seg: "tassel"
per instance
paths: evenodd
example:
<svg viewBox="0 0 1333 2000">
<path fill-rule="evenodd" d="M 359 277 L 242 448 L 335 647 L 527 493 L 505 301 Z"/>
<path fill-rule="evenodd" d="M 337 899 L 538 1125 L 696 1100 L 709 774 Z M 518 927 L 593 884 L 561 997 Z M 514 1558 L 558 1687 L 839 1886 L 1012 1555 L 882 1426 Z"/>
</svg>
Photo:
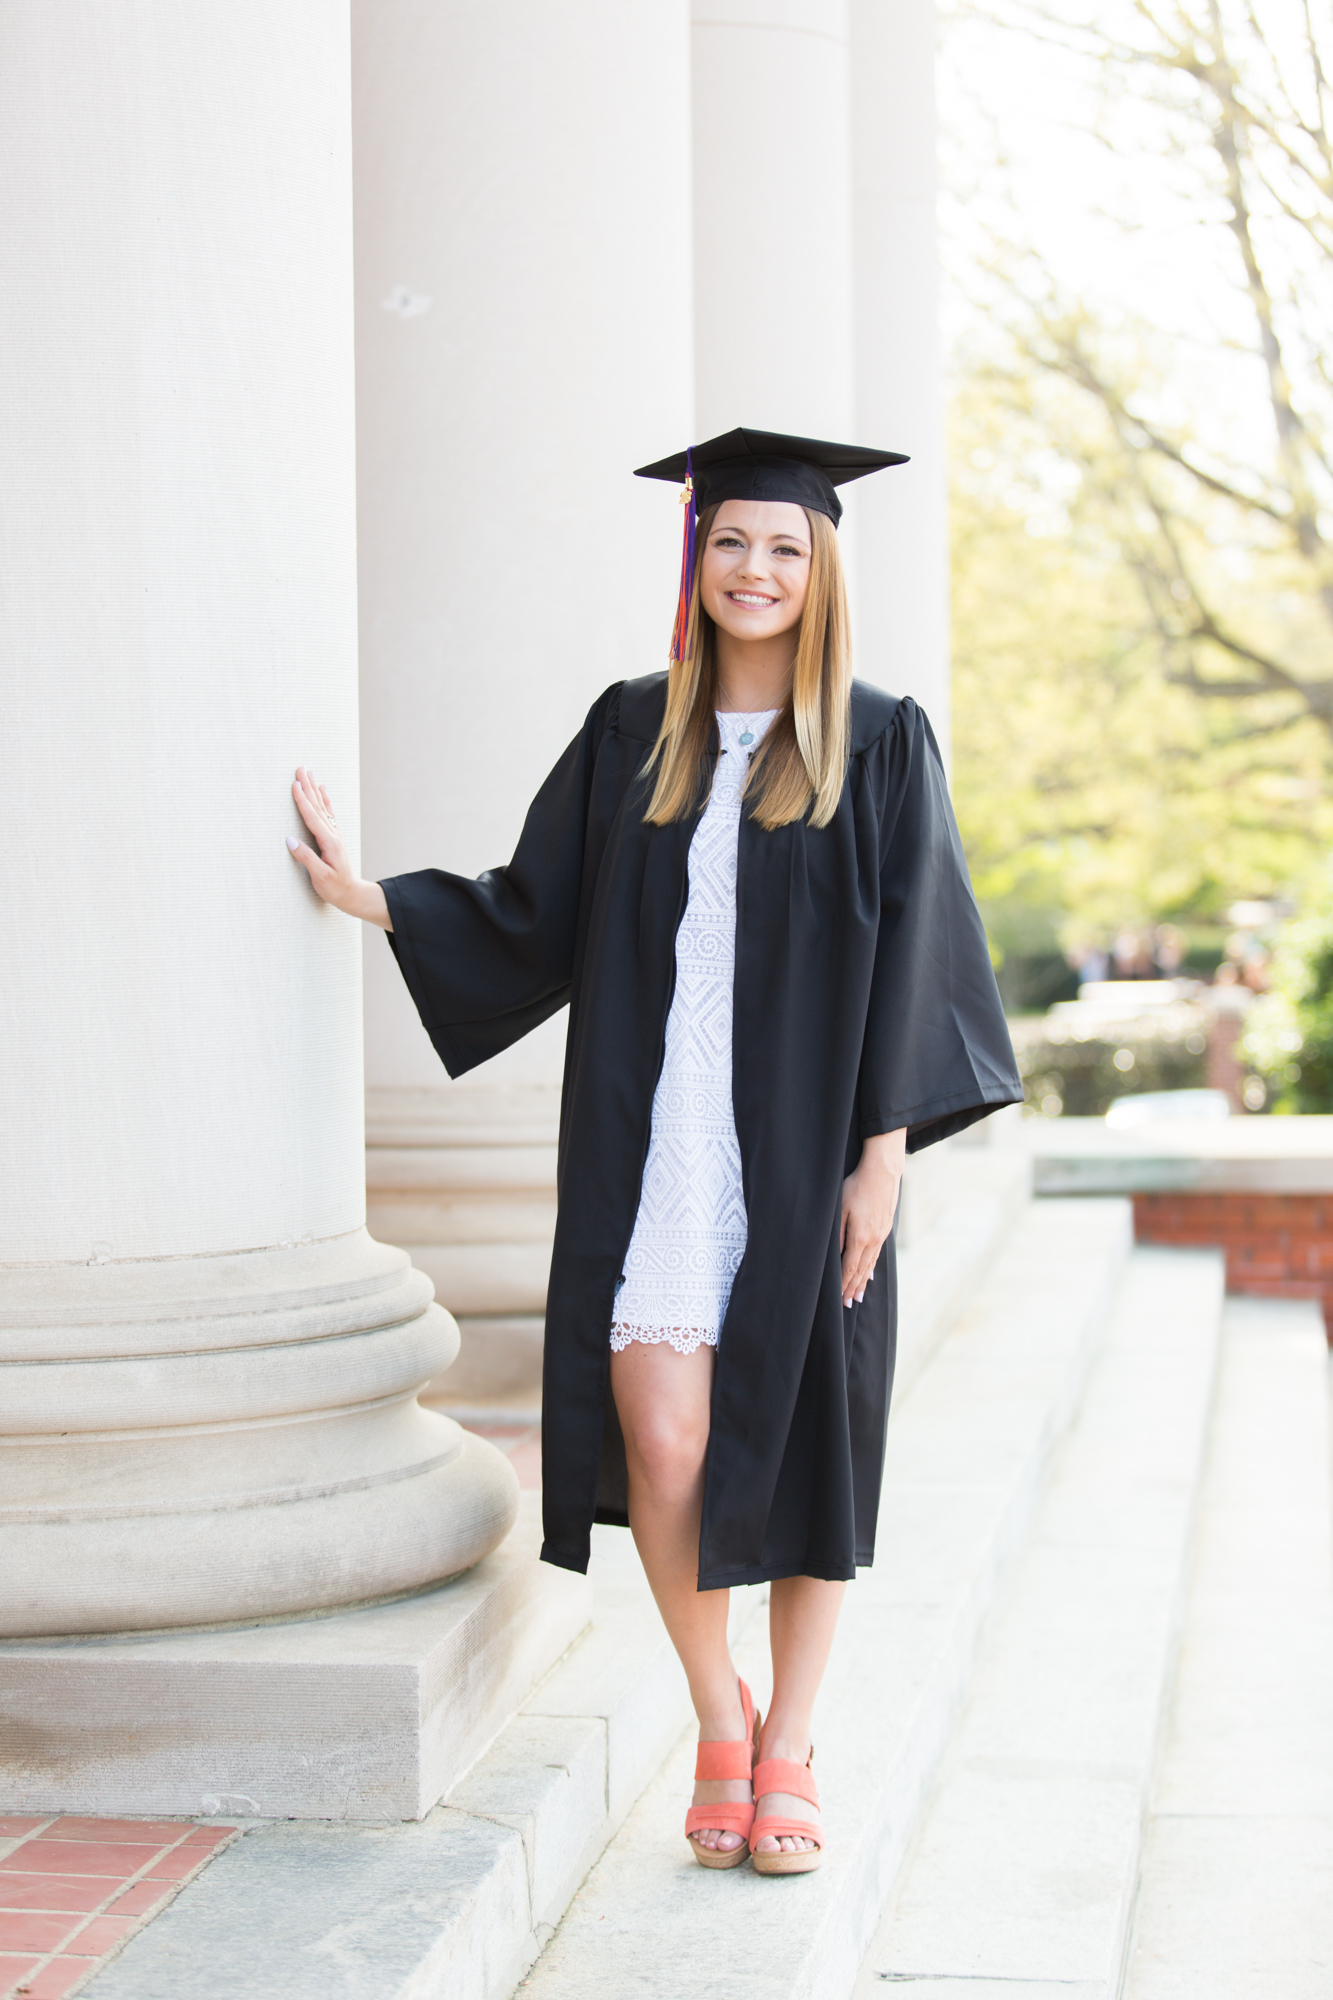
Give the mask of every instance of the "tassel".
<svg viewBox="0 0 1333 2000">
<path fill-rule="evenodd" d="M 686 509 L 683 529 L 681 575 L 670 657 L 673 662 L 683 661 L 686 653 L 691 595 L 695 565 L 696 533 L 691 452 L 687 450 L 687 480 L 679 498 Z"/>
</svg>

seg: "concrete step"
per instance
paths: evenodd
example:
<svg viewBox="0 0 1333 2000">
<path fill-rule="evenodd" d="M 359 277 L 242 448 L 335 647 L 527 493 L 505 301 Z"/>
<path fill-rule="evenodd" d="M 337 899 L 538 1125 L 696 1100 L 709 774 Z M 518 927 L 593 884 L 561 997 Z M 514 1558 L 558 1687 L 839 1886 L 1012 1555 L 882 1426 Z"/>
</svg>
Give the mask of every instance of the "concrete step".
<svg viewBox="0 0 1333 2000">
<path fill-rule="evenodd" d="M 1007 1245 L 891 1420 L 878 1560 L 853 1586 L 817 1716 L 817 1769 L 827 1808 L 830 1854 L 818 1874 L 781 1881 L 742 1871 L 708 1874 L 692 1864 L 680 1830 L 690 1791 L 694 1734 L 689 1730 L 578 1892 L 555 1936 L 520 1990 L 534 2000 L 675 1996 L 706 1980 L 710 1990 L 771 2000 L 826 2000 L 849 1994 L 969 1673 L 983 1622 L 1027 1528 L 1054 1452 L 1069 1422 L 1130 1248 L 1129 1209 L 1120 1201 L 1031 1204 L 1009 1229 Z M 768 1678 L 764 1621 L 756 1618 L 738 1647 L 738 1661 L 762 1703 Z"/>
<path fill-rule="evenodd" d="M 284 2000 L 326 2000 L 330 1992 L 364 2000 L 501 1999 L 546 1942 L 578 1885 L 680 1738 L 691 1714 L 683 1675 L 661 1625 L 629 1537 L 616 1529 L 596 1529 L 593 1548 L 594 1614 L 586 1633 L 442 1804 L 417 1826 L 332 1827 L 310 1822 L 256 1823 L 89 1988 L 102 2000 L 205 2000 L 244 1989 L 248 1965 L 260 1954 Z M 967 1300 L 981 1294 L 985 1273 L 1027 1199 L 1027 1161 L 979 1148 L 961 1161 L 948 1198 L 903 1253 L 902 1343 L 908 1387 L 918 1381 Z M 1103 1256 L 1115 1261 L 1127 1243 L 1126 1212 L 1120 1204 L 1077 1204 Z M 750 1621 L 761 1623 L 767 1592 L 733 1592 L 732 1626 L 741 1641 Z"/>
<path fill-rule="evenodd" d="M 1333 1526 L 1330 1516 L 1329 1359 L 1316 1303 L 1230 1299 L 1226 1307 L 1219 1388 L 1202 1486 L 1199 1531 L 1176 1676 L 1145 1840 L 1134 1947 L 1125 1988 L 1129 2000 L 1327 2000 L 1333 1984 Z"/>
<path fill-rule="evenodd" d="M 1137 1250 L 1130 1263 L 1081 1404 L 982 1652 L 908 1859 L 854 1990 L 859 2000 L 901 1985 L 922 1999 L 1115 2000 L 1120 1990 L 1147 1797 L 1184 1585 L 1222 1315 L 1222 1258 L 1215 1252 Z"/>
</svg>

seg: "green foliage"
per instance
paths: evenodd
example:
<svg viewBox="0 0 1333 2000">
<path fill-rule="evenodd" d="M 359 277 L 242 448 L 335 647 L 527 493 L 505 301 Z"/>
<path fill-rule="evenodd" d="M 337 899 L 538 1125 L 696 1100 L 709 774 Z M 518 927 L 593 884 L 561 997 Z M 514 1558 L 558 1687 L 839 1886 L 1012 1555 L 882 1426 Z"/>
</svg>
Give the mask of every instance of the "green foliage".
<svg viewBox="0 0 1333 2000">
<path fill-rule="evenodd" d="M 954 146 L 963 179 L 951 195 L 959 354 L 952 437 L 955 670 L 955 787 L 963 833 L 991 938 L 1009 963 L 1162 921 L 1220 942 L 1230 902 L 1298 894 L 1333 841 L 1333 378 L 1326 339 L 1333 293 L 1333 12 L 1201 0 L 955 0 L 943 10 L 960 51 L 1027 47 L 1063 103 L 1056 125 L 1095 133 L 1106 179 L 1063 139 L 1050 156 L 1092 172 L 1084 225 L 1108 249 L 1104 270 L 1070 244 L 1027 178 L 1028 137 L 1011 126 L 1002 73 L 975 73 L 956 98 Z M 1269 1049 L 1288 1102 L 1314 1095 L 1316 999 L 1306 996 L 1301 1054 Z M 1144 285 L 1177 245 L 1186 282 Z M 1297 1033 L 1295 1010 L 1272 1033 Z M 1005 132 L 1018 141 L 1013 178 Z"/>
<path fill-rule="evenodd" d="M 1231 900 L 1276 895 L 1304 876 L 1333 838 L 1329 736 L 1312 716 L 1295 716 L 1281 697 L 1205 701 L 1178 680 L 1126 546 L 1138 498 L 1122 451 L 1094 403 L 1054 377 L 979 368 L 956 387 L 952 417 L 954 720 L 954 787 L 965 845 L 990 934 L 1004 954 L 1031 954 L 1105 937 L 1126 923 L 1220 924 Z M 1199 546 L 1207 550 L 1209 522 L 1201 508 L 1195 524 Z"/>
<path fill-rule="evenodd" d="M 1281 933 L 1272 967 L 1273 989 L 1252 1008 L 1241 1044 L 1241 1054 L 1269 1085 L 1271 1108 L 1280 1113 L 1333 1113 L 1333 891 L 1327 889 Z"/>
<path fill-rule="evenodd" d="M 1061 1017 L 1013 1024 L 1015 1047 L 1027 1108 L 1044 1116 L 1102 1116 L 1114 1101 L 1129 1094 L 1203 1087 L 1206 1081 L 1206 1021 L 1200 1009 L 1180 1004 L 1107 1023 L 1066 1025 Z"/>
</svg>

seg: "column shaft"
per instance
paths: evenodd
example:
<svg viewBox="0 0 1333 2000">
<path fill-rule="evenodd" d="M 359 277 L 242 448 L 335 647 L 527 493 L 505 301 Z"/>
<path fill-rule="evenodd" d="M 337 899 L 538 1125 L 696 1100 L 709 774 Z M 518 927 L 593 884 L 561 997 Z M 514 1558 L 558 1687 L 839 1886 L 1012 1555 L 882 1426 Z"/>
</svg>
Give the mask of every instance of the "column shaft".
<svg viewBox="0 0 1333 2000">
<path fill-rule="evenodd" d="M 949 676 L 947 478 L 939 307 L 940 280 L 937 219 L 936 12 L 933 0 L 915 0 L 890 8 L 881 0 L 850 0 L 854 147 L 856 317 L 856 416 L 858 437 L 911 453 L 911 466 L 865 483 L 859 499 L 858 669 L 867 679 L 924 703 L 948 760 Z"/>
<path fill-rule="evenodd" d="M 140 0 L 120 9 L 14 0 L 0 28 L 0 518 L 6 535 L 0 795 L 5 850 L 4 1100 L 0 1125 L 0 1528 L 5 1547 L 0 1636 L 63 1633 L 253 1618 L 399 1592 L 467 1566 L 505 1534 L 517 1501 L 508 1465 L 414 1400 L 458 1340 L 426 1280 L 364 1233 L 358 926 L 319 903 L 282 845 L 296 818 L 286 790 L 298 758 L 312 761 L 357 844 L 356 628 L 350 104 L 346 13 L 313 0 L 233 0 L 227 7 Z"/>
<path fill-rule="evenodd" d="M 358 466 L 366 872 L 379 875 L 433 864 L 472 874 L 509 857 L 531 795 L 604 686 L 666 665 L 679 555 L 679 513 L 631 469 L 688 439 L 692 427 L 688 11 L 685 4 L 625 6 L 618 0 L 505 0 L 475 8 L 422 8 L 412 0 L 354 0 Z M 382 939 L 368 940 L 366 966 L 371 1213 L 436 1274 L 444 1303 L 465 1314 L 464 1393 L 470 1402 L 538 1393 L 479 1359 L 489 1329 L 511 1354 L 538 1355 L 554 1193 L 553 1144 L 565 1015 L 457 1087 L 445 1079 Z"/>
</svg>

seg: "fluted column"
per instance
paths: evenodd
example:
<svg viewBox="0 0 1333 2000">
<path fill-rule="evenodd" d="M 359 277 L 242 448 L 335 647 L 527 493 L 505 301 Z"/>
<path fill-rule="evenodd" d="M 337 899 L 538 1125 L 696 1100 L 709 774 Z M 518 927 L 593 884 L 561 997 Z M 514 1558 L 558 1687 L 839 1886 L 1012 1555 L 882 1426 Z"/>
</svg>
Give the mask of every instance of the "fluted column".
<svg viewBox="0 0 1333 2000">
<path fill-rule="evenodd" d="M 434 864 L 472 874 L 509 856 L 531 795 L 602 687 L 666 664 L 679 552 L 680 512 L 631 468 L 688 440 L 692 428 L 688 1 L 498 0 L 485 6 L 421 6 L 414 0 L 354 0 L 358 464 L 366 872 L 377 875 Z M 463 1322 L 465 1399 L 490 1404 L 535 1398 L 554 1191 L 554 1146 L 565 1015 L 471 1078 L 451 1087 L 428 1043 L 383 940 L 368 939 L 366 961 L 371 1214 L 419 1257 Z"/>
<path fill-rule="evenodd" d="M 858 672 L 895 692 L 913 695 L 925 704 L 947 759 L 949 734 L 948 528 L 937 215 L 936 12 L 934 0 L 849 0 L 853 125 L 857 436 L 910 453 L 912 463 L 901 471 L 865 481 L 859 495 Z"/>
<path fill-rule="evenodd" d="M 851 105 L 847 0 L 692 0 L 695 340 L 699 435 L 706 437 L 741 424 L 809 436 L 847 438 L 855 419 Z"/>
<path fill-rule="evenodd" d="M 0 1635 L 72 1633 L 247 1619 L 399 1593 L 472 1564 L 506 1533 L 517 1501 L 512 1471 L 489 1449 L 415 1403 L 416 1389 L 450 1360 L 458 1335 L 407 1258 L 364 1234 L 359 927 L 316 901 L 282 845 L 295 820 L 287 789 L 297 759 L 310 759 L 357 837 L 357 700 L 350 115 L 347 12 L 325 0 L 134 1 L 123 8 L 13 0 L 0 25 L 0 518 L 6 535 L 0 793 L 4 830 L 3 1110 L 0 1114 Z"/>
<path fill-rule="evenodd" d="M 851 583 L 856 673 L 866 680 L 923 700 L 943 737 L 948 725 L 947 552 L 938 319 L 933 0 L 693 0 L 694 156 L 694 246 L 699 432 L 706 436 L 742 423 L 801 434 L 848 439 L 911 453 L 911 466 L 847 487 L 841 537 Z"/>
</svg>

